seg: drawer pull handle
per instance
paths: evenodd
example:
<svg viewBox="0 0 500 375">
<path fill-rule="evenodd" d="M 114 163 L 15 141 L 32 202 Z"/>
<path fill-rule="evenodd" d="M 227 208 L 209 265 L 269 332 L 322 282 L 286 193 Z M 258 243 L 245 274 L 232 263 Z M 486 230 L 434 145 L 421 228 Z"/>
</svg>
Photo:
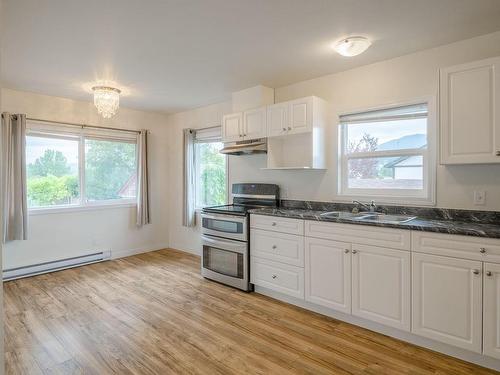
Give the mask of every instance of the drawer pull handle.
<svg viewBox="0 0 500 375">
<path fill-rule="evenodd" d="M 276 249 L 278 247 L 276 245 L 272 245 L 272 249 Z"/>
<path fill-rule="evenodd" d="M 293 129 L 290 127 L 288 127 L 289 132 L 291 130 Z"/>
<path fill-rule="evenodd" d="M 492 272 L 491 271 L 487 271 L 486 274 L 486 276 L 491 277 L 492 276 Z"/>
<path fill-rule="evenodd" d="M 496 156 L 500 156 L 500 151 L 496 151 Z"/>
<path fill-rule="evenodd" d="M 486 254 L 486 248 L 482 247 L 480 249 L 480 253 L 484 254 L 485 252 Z"/>
<path fill-rule="evenodd" d="M 277 277 L 277 275 L 273 274 L 272 277 L 272 279 L 276 279 Z"/>
<path fill-rule="evenodd" d="M 284 131 L 286 131 L 286 128 L 284 127 L 281 129 Z"/>
<path fill-rule="evenodd" d="M 479 275 L 480 273 L 481 272 L 477 269 L 473 269 L 472 272 L 474 275 Z"/>
<path fill-rule="evenodd" d="M 349 249 L 345 249 L 344 252 L 346 254 L 347 254 L 351 251 Z"/>
<path fill-rule="evenodd" d="M 272 226 L 276 226 L 277 225 L 276 222 L 272 222 Z"/>
<path fill-rule="evenodd" d="M 357 250 L 352 250 L 352 254 L 357 254 Z"/>
</svg>

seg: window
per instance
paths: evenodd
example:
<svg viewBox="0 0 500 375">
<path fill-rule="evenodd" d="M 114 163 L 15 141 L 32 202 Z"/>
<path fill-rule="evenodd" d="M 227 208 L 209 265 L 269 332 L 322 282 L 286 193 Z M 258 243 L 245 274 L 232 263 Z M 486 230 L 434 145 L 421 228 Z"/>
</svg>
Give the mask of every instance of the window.
<svg viewBox="0 0 500 375">
<path fill-rule="evenodd" d="M 26 140 L 26 156 L 28 207 L 32 209 L 63 207 L 78 207 L 98 204 L 121 203 L 134 203 L 136 196 L 137 166 L 136 141 L 136 135 L 128 133 L 124 136 L 121 132 L 88 131 L 75 128 L 54 126 L 50 128 L 46 125 L 42 126 L 35 123 L 29 123 Z"/>
<path fill-rule="evenodd" d="M 220 127 L 197 130 L 195 136 L 194 154 L 195 172 L 195 197 L 196 207 L 200 208 L 208 206 L 222 205 L 227 203 L 227 169 L 226 165 L 227 161 L 227 157 L 219 152 L 224 145 L 220 141 Z"/>
<path fill-rule="evenodd" d="M 340 172 L 339 195 L 370 198 L 396 202 L 403 200 L 407 201 L 432 202 L 433 194 L 434 169 L 433 154 L 433 130 L 429 127 L 428 105 L 424 103 L 340 116 L 341 135 L 340 140 Z"/>
</svg>

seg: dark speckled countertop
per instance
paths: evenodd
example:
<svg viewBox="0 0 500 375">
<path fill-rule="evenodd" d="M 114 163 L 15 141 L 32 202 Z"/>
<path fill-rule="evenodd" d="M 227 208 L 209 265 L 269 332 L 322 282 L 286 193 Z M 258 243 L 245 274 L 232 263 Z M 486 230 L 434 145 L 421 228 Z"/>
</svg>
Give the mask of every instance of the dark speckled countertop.
<svg viewBox="0 0 500 375">
<path fill-rule="evenodd" d="M 391 223 L 363 221 L 344 218 L 332 218 L 321 216 L 324 211 L 309 209 L 287 208 L 263 208 L 250 210 L 250 214 L 255 214 L 320 221 L 373 226 L 431 232 L 492 238 L 500 238 L 500 225 L 497 223 L 472 221 L 449 220 L 425 218 L 417 218 L 405 223 Z"/>
</svg>

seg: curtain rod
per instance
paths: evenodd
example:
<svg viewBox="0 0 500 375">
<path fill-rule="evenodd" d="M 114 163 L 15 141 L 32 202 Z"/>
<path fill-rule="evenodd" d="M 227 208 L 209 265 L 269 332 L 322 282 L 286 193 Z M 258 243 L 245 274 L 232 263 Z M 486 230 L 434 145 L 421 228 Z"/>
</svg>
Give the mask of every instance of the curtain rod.
<svg viewBox="0 0 500 375">
<path fill-rule="evenodd" d="M 27 117 L 26 119 L 32 121 L 51 123 L 65 125 L 74 126 L 84 128 L 102 129 L 126 132 L 135 133 L 140 133 L 140 131 L 136 130 L 127 129 L 119 128 L 108 127 L 92 125 L 81 124 L 68 122 L 64 122 L 58 121 L 48 120 L 32 118 Z"/>
</svg>

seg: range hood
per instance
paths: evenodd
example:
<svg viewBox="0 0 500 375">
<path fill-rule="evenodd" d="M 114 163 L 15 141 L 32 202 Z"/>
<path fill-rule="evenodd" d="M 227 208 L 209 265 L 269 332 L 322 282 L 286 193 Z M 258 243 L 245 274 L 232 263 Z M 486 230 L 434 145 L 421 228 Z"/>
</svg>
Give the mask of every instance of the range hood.
<svg viewBox="0 0 500 375">
<path fill-rule="evenodd" d="M 247 155 L 254 154 L 267 153 L 267 144 L 266 139 L 256 139 L 258 140 L 247 141 L 232 143 L 228 143 L 224 144 L 224 146 L 220 151 L 220 153 L 228 155 Z"/>
</svg>

